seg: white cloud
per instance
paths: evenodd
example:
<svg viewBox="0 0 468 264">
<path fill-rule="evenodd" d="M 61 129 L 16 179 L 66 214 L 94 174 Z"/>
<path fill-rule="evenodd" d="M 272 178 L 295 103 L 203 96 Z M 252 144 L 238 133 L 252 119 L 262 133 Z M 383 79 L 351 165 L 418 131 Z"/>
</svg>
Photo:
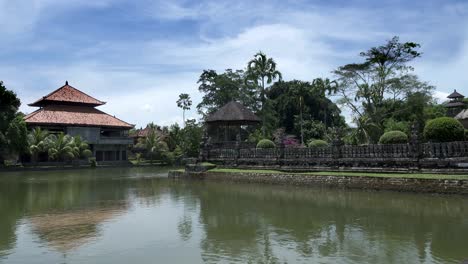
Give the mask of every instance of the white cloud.
<svg viewBox="0 0 468 264">
<path fill-rule="evenodd" d="M 134 3 L 145 17 L 172 22 L 179 20 L 196 20 L 199 32 L 190 39 L 148 37 L 143 40 L 121 40 L 117 42 L 112 39 L 89 40 L 92 44 L 71 50 L 75 60 L 51 66 L 40 61 L 25 65 L 4 65 L 0 67 L 0 75 L 8 87 L 17 91 L 23 102 L 22 110 L 29 112 L 34 110 L 24 105 L 59 87 L 67 80 L 75 87 L 107 102 L 101 109 L 140 127 L 151 121 L 164 125 L 174 122 L 182 123 L 181 110 L 174 104 L 179 94 L 185 92 L 191 95 L 195 106 L 201 99 L 196 81 L 203 68 L 221 71 L 227 68 L 240 69 L 245 67 L 247 62 L 257 51 L 262 50 L 275 59 L 286 80 L 293 79 L 311 80 L 317 77 L 330 77 L 330 71 L 339 65 L 359 61 L 358 52 L 379 44 L 395 35 L 401 35 L 403 40 L 424 40 L 425 54 L 415 65 L 420 78 L 439 87 L 435 96 L 442 98 L 454 88 L 467 95 L 468 76 L 465 72 L 468 67 L 468 31 L 460 31 L 462 43 L 454 56 L 425 56 L 445 49 L 432 40 L 445 36 L 443 26 L 433 27 L 434 23 L 444 18 L 457 25 L 467 23 L 454 21 L 448 14 L 455 17 L 466 12 L 465 5 L 446 7 L 435 18 L 418 10 L 378 10 L 362 8 L 338 8 L 309 6 L 300 9 L 295 3 L 272 4 L 268 2 L 228 1 L 206 1 L 191 3 L 168 1 L 145 1 Z M 50 20 L 62 11 L 71 11 L 81 8 L 107 8 L 112 0 L 90 1 L 84 0 L 62 1 L 58 0 L 12 1 L 0 0 L 0 33 L 5 32 L 13 36 L 19 36 L 35 30 L 41 19 Z M 41 38 L 28 44 L 23 48 L 39 52 L 50 50 L 54 43 L 49 39 Z M 398 27 L 400 21 L 407 23 L 414 20 L 421 22 L 413 27 Z M 6 54 L 24 42 L 18 42 L 14 45 L 0 46 Z M 198 116 L 193 108 L 186 116 Z M 350 120 L 349 114 L 345 117 Z"/>
</svg>

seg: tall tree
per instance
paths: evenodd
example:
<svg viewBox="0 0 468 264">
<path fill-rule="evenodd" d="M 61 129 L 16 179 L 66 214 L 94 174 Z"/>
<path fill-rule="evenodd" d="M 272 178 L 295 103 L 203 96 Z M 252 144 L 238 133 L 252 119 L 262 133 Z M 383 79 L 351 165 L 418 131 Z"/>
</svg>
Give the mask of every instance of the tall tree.
<svg viewBox="0 0 468 264">
<path fill-rule="evenodd" d="M 231 101 L 237 101 L 254 111 L 258 110 L 255 86 L 250 82 L 246 81 L 246 76 L 244 71 L 227 69 L 225 72 L 220 74 L 213 70 L 204 70 L 198 81 L 199 85 L 199 91 L 204 94 L 201 101 L 197 106 L 198 112 L 204 116 L 215 111 L 226 104 Z"/>
<path fill-rule="evenodd" d="M 183 111 L 183 117 L 184 127 L 186 123 L 185 115 L 185 111 L 187 110 L 190 110 L 192 103 L 191 99 L 189 94 L 185 93 L 181 93 L 179 96 L 179 98 L 176 102 L 178 107 L 182 109 Z"/>
<path fill-rule="evenodd" d="M 2 81 L 0 81 L 0 162 L 3 162 L 4 157 L 10 152 L 8 148 L 8 143 L 9 141 L 6 134 L 11 122 L 15 119 L 20 105 L 20 101 L 16 94 L 12 91 L 7 89 Z"/>
<path fill-rule="evenodd" d="M 27 129 L 26 124 L 23 119 L 22 115 L 17 115 L 10 123 L 6 132 L 6 137 L 8 141 L 8 148 L 11 154 L 17 155 L 22 154 L 27 152 Z"/>
<path fill-rule="evenodd" d="M 247 75 L 249 80 L 253 80 L 257 83 L 260 90 L 261 111 L 262 117 L 262 132 L 264 137 L 266 134 L 266 126 L 265 122 L 266 114 L 264 111 L 266 99 L 266 84 L 270 84 L 276 79 L 281 80 L 282 76 L 280 72 L 276 68 L 276 62 L 272 58 L 268 58 L 264 53 L 258 52 L 251 61 L 248 62 L 247 69 Z"/>
<path fill-rule="evenodd" d="M 383 130 L 383 126 L 386 116 L 384 105 L 384 100 L 389 97 L 397 99 L 403 94 L 413 89 L 414 82 L 409 86 L 405 80 L 413 69 L 408 63 L 421 55 L 418 51 L 419 44 L 412 42 L 400 42 L 398 37 L 394 37 L 382 46 L 374 47 L 365 52 L 361 52 L 360 56 L 364 58 L 364 62 L 348 64 L 340 67 L 333 72 L 337 78 L 338 85 L 336 94 L 340 96 L 339 103 L 343 104 L 351 110 L 358 125 L 365 123 L 377 128 L 375 131 L 367 130 L 371 142 L 376 142 Z M 366 120 L 366 122 L 361 122 L 358 120 Z"/>
</svg>

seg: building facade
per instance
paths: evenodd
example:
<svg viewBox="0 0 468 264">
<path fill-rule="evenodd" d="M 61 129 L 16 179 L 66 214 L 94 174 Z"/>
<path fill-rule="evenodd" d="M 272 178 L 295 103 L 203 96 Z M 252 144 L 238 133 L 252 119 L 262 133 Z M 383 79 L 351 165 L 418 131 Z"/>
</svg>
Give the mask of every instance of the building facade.
<svg viewBox="0 0 468 264">
<path fill-rule="evenodd" d="M 40 108 L 25 117 L 25 122 L 29 128 L 39 127 L 52 133 L 58 133 L 62 132 L 72 136 L 80 136 L 88 143 L 93 154 L 97 161 L 112 162 L 123 162 L 127 160 L 127 150 L 129 145 L 132 145 L 133 141 L 128 135 L 129 130 L 135 126 L 97 109 L 96 107 L 106 104 L 105 102 L 98 100 L 71 86 L 67 82 L 61 87 L 31 104 L 28 105 Z"/>
</svg>

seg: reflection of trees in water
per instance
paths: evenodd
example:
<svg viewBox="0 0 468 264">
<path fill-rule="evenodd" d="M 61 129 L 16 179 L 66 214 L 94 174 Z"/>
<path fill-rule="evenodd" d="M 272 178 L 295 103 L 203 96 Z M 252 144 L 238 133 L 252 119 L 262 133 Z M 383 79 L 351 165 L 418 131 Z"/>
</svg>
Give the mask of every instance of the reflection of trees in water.
<svg viewBox="0 0 468 264">
<path fill-rule="evenodd" d="M 192 234 L 192 220 L 190 216 L 191 215 L 184 214 L 180 219 L 178 225 L 178 231 L 182 239 L 182 240 L 186 241 L 190 239 Z"/>
<path fill-rule="evenodd" d="M 206 236 L 202 241 L 203 255 L 209 260 L 214 260 L 216 256 L 225 256 L 229 258 L 258 259 L 266 259 L 266 254 L 260 249 L 266 237 L 271 237 L 276 245 L 276 255 L 283 248 L 293 248 L 302 257 L 314 257 L 324 259 L 342 254 L 355 255 L 356 260 L 373 259 L 380 261 L 392 260 L 399 261 L 416 257 L 413 261 L 420 262 L 426 258 L 425 249 L 430 244 L 433 256 L 444 259 L 462 259 L 466 256 L 464 243 L 468 229 L 466 205 L 466 198 L 462 197 L 419 195 L 401 193 L 348 191 L 323 189 L 301 189 L 285 187 L 212 183 L 198 187 L 197 192 L 200 199 L 200 221 L 204 227 Z M 378 256 L 385 256 L 386 259 L 379 259 Z M 269 230 L 266 236 L 263 230 Z M 265 225 L 273 228 L 265 229 Z"/>
<path fill-rule="evenodd" d="M 139 198 L 155 202 L 161 194 L 155 178 L 142 178 L 156 174 L 150 170 L 120 168 L 108 170 L 51 171 L 41 172 L 16 172 L 0 177 L 0 211 L 2 215 L 0 219 L 0 254 L 8 254 L 8 250 L 14 247 L 14 243 L 16 239 L 15 231 L 19 221 L 25 216 L 29 218 L 36 233 L 56 249 L 63 249 L 72 248 L 98 236 L 97 227 L 100 223 L 114 217 L 117 212 L 126 210 L 129 205 L 129 190 L 135 190 Z M 131 175 L 140 177 L 127 178 Z"/>
</svg>

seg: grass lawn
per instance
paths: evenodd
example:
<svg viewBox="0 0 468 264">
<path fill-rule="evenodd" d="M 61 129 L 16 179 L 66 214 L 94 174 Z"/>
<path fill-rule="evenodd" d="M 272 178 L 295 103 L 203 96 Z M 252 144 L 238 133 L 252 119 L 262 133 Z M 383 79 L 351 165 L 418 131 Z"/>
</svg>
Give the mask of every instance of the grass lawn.
<svg viewBox="0 0 468 264">
<path fill-rule="evenodd" d="M 332 176 L 359 176 L 372 177 L 395 178 L 402 178 L 425 179 L 462 180 L 468 180 L 468 175 L 442 174 L 418 173 L 385 173 L 363 172 L 325 172 L 327 171 L 319 172 L 284 172 L 276 170 L 265 170 L 243 169 L 234 169 L 216 168 L 208 171 L 211 172 L 238 173 L 252 173 L 275 174 L 282 173 L 302 175 Z"/>
</svg>

